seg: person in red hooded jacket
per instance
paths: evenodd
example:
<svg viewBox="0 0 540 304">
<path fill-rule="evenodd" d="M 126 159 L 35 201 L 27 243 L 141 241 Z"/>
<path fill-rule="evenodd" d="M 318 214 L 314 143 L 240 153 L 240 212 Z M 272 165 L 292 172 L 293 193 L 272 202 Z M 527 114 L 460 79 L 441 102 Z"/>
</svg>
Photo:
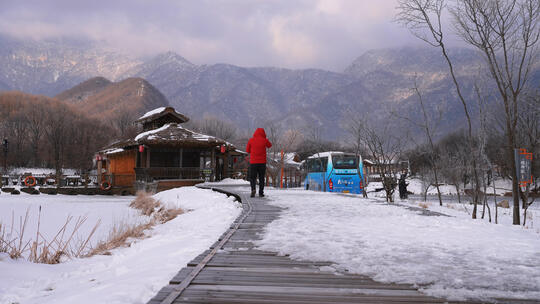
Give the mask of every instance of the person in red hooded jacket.
<svg viewBox="0 0 540 304">
<path fill-rule="evenodd" d="M 256 181 L 258 175 L 259 181 L 259 196 L 264 197 L 265 171 L 266 173 L 266 149 L 272 146 L 271 142 L 266 138 L 266 134 L 263 128 L 257 128 L 252 138 L 248 142 L 246 147 L 246 151 L 250 154 L 250 159 L 249 176 L 251 188 L 251 197 L 254 197 L 256 192 Z"/>
</svg>

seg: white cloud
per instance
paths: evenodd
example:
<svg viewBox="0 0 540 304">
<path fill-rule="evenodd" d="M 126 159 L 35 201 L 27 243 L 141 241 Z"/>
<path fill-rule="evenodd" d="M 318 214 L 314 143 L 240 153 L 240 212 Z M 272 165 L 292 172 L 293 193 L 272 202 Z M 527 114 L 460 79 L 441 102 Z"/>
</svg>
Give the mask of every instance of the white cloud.
<svg viewBox="0 0 540 304">
<path fill-rule="evenodd" d="M 64 0 L 48 1 L 30 0 L 26 1 L 4 0 L 5 4 L 0 12 L 0 31 L 17 37 L 38 39 L 65 36 L 92 39 L 137 55 L 150 55 L 171 49 L 197 64 L 222 62 L 246 66 L 277 66 L 295 68 L 319 67 L 334 70 L 341 70 L 354 59 L 368 49 L 398 46 L 412 40 L 408 32 L 392 22 L 396 0 L 373 1 L 363 0 L 300 0 L 296 1 L 278 0 L 244 0 L 154 1 L 130 0 L 81 2 Z"/>
<path fill-rule="evenodd" d="M 282 60 L 288 63 L 312 63 L 316 58 L 316 52 L 318 48 L 307 34 L 295 30 L 296 23 L 293 17 L 286 18 L 284 17 L 276 17 L 271 20 L 269 28 L 272 38 L 272 46 Z"/>
</svg>

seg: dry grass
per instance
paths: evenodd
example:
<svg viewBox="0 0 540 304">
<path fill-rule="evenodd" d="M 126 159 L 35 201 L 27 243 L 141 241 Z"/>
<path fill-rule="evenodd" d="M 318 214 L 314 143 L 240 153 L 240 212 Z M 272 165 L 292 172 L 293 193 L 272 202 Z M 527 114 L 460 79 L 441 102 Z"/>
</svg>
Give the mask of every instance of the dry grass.
<svg viewBox="0 0 540 304">
<path fill-rule="evenodd" d="M 24 218 L 19 218 L 19 227 L 18 231 L 14 231 L 15 224 L 13 212 L 11 228 L 8 234 L 5 225 L 0 224 L 0 251 L 8 254 L 12 259 L 25 258 L 30 262 L 52 264 L 59 263 L 63 256 L 72 257 L 82 257 L 89 248 L 89 242 L 101 222 L 98 221 L 85 239 L 78 242 L 73 240 L 82 225 L 86 222 L 87 217 L 78 217 L 75 221 L 72 229 L 68 232 L 68 226 L 72 223 L 74 218 L 69 215 L 63 225 L 50 242 L 40 233 L 41 215 L 41 205 L 39 209 L 37 228 L 35 238 L 25 241 L 25 233 L 29 217 L 29 209 L 27 209 Z"/>
<path fill-rule="evenodd" d="M 430 205 L 428 203 L 422 202 L 420 203 L 419 204 L 419 205 L 421 208 L 428 209 L 428 208 Z"/>
<path fill-rule="evenodd" d="M 149 216 L 157 210 L 161 205 L 161 203 L 153 198 L 149 193 L 142 191 L 138 191 L 135 199 L 129 206 L 136 209 L 140 210 L 143 215 Z"/>
<path fill-rule="evenodd" d="M 151 194 L 143 191 L 139 191 L 134 201 L 130 205 L 130 207 L 140 210 L 142 214 L 147 216 L 151 216 L 153 221 L 157 223 L 164 223 L 169 221 L 175 218 L 180 214 L 184 213 L 183 209 L 178 208 L 170 209 L 165 208 L 160 201 L 153 198 Z"/>
<path fill-rule="evenodd" d="M 106 255 L 111 255 L 110 250 L 121 247 L 129 247 L 130 244 L 129 239 L 141 239 L 145 237 L 144 231 L 151 228 L 153 225 L 152 221 L 149 222 L 140 224 L 133 224 L 123 223 L 115 225 L 109 233 L 109 235 L 107 239 L 98 243 L 95 248 L 89 251 L 86 255 L 87 257 L 92 256 L 97 254 Z"/>
<path fill-rule="evenodd" d="M 112 249 L 123 247 L 129 247 L 133 240 L 145 238 L 145 231 L 156 225 L 168 222 L 184 212 L 181 208 L 168 209 L 146 192 L 138 192 L 135 200 L 129 206 L 139 210 L 142 214 L 151 217 L 147 222 L 134 224 L 123 222 L 114 225 L 106 240 L 98 242 L 95 247 L 91 247 L 90 240 L 102 221 L 97 222 L 89 234 L 83 240 L 75 240 L 75 237 L 83 224 L 88 220 L 85 216 L 76 218 L 69 216 L 50 242 L 40 233 L 41 217 L 41 205 L 39 210 L 36 236 L 32 239 L 25 241 L 25 232 L 29 218 L 29 208 L 24 217 L 20 217 L 18 230 L 14 231 L 15 224 L 14 213 L 12 213 L 12 219 L 9 231 L 6 226 L 0 223 L 0 253 L 6 253 L 13 259 L 24 258 L 29 261 L 37 263 L 55 264 L 61 262 L 62 257 L 73 258 L 87 257 L 99 254 L 109 255 Z M 73 222 L 73 228 L 68 228 Z"/>
<path fill-rule="evenodd" d="M 153 217 L 157 222 L 161 223 L 165 223 L 175 218 L 179 215 L 184 213 L 183 209 L 178 208 L 176 209 L 164 209 L 159 211 L 155 213 Z"/>
<path fill-rule="evenodd" d="M 106 240 L 98 243 L 98 245 L 89 252 L 88 256 L 99 254 L 110 255 L 110 250 L 121 247 L 128 247 L 131 243 L 132 240 L 141 239 L 145 237 L 144 231 L 150 229 L 157 224 L 165 223 L 175 218 L 184 212 L 181 208 L 169 209 L 165 208 L 160 201 L 154 199 L 151 194 L 143 191 L 139 191 L 136 198 L 130 205 L 130 207 L 140 210 L 141 214 L 152 217 L 148 222 L 140 224 L 132 224 L 124 223 L 120 225 L 115 225 Z"/>
</svg>

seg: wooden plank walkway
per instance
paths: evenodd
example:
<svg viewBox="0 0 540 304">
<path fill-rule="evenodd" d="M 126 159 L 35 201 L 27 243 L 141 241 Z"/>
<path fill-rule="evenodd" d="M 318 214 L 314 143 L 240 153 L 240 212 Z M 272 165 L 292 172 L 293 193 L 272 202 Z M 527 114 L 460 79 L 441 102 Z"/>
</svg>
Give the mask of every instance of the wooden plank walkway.
<svg viewBox="0 0 540 304">
<path fill-rule="evenodd" d="M 244 212 L 211 248 L 197 257 L 171 279 L 168 285 L 161 289 L 155 297 L 150 300 L 147 304 L 170 303 L 296 303 L 300 304 L 341 303 L 452 303 L 445 300 L 424 295 L 411 285 L 403 284 L 387 284 L 376 282 L 366 276 L 349 274 L 339 274 L 321 271 L 321 266 L 332 265 L 327 261 L 295 261 L 286 256 L 279 256 L 276 252 L 262 251 L 255 248 L 253 241 L 260 240 L 265 226 L 280 216 L 281 209 L 267 204 L 267 199 L 251 198 L 245 192 L 237 195 L 241 200 L 244 207 Z M 527 301 L 518 303 L 533 303 Z"/>
</svg>

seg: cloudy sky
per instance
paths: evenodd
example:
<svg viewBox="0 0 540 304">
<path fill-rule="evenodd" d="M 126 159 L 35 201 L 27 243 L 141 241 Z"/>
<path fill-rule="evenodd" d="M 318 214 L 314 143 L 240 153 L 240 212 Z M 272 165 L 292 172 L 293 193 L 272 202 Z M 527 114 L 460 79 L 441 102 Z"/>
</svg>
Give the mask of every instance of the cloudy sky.
<svg viewBox="0 0 540 304">
<path fill-rule="evenodd" d="M 340 71 L 365 51 L 371 49 L 420 44 L 415 38 L 393 21 L 397 0 L 192 0 L 49 0 L 0 0 L 0 32 L 25 39 L 65 37 L 89 38 L 138 56 L 151 55 L 161 52 L 171 50 L 198 64 L 228 63 L 243 66 L 274 66 L 292 68 L 321 68 Z"/>
</svg>

